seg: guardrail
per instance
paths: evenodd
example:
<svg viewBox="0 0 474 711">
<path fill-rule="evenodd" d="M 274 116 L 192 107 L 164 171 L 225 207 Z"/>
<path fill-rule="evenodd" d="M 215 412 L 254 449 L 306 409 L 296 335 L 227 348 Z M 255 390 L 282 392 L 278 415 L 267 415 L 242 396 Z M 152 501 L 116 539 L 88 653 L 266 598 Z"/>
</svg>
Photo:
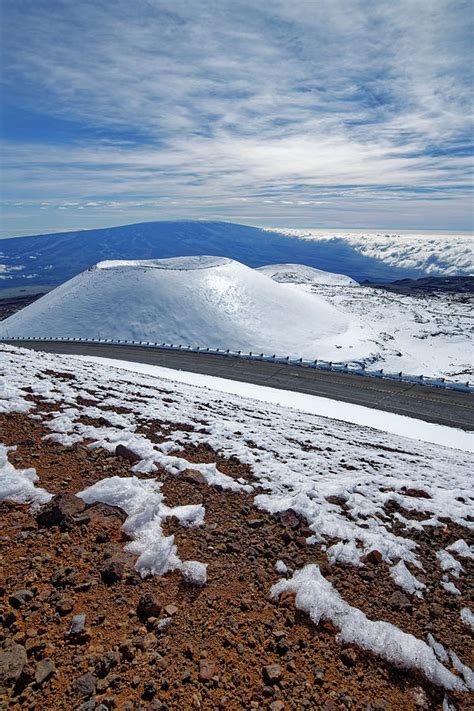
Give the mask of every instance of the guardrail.
<svg viewBox="0 0 474 711">
<path fill-rule="evenodd" d="M 301 358 L 293 358 L 289 356 L 270 355 L 262 353 L 245 352 L 232 350 L 197 346 L 119 339 L 86 338 L 74 337 L 44 337 L 40 336 L 20 337 L 16 336 L 2 339 L 3 342 L 31 341 L 36 342 L 62 342 L 104 344 L 120 346 L 131 346 L 161 350 L 168 350 L 195 353 L 204 353 L 226 357 L 263 361 L 345 373 L 369 377 L 374 377 L 430 386 L 445 389 L 473 393 L 474 387 L 469 381 L 463 383 L 446 380 L 445 378 L 433 378 L 422 375 L 412 375 L 401 372 L 395 373 L 386 372 L 382 369 L 378 370 L 368 370 L 365 365 L 319 360 L 309 360 Z"/>
</svg>

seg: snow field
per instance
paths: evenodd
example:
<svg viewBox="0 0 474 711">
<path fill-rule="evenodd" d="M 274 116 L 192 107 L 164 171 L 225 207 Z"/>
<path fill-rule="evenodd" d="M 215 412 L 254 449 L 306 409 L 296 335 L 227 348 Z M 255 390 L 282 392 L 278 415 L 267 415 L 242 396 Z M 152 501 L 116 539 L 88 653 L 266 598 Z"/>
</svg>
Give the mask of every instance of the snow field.
<svg viewBox="0 0 474 711">
<path fill-rule="evenodd" d="M 290 280 L 284 283 L 289 290 L 316 296 L 325 300 L 344 313 L 356 319 L 365 326 L 370 355 L 361 358 L 354 347 L 351 362 L 359 366 L 364 364 L 368 372 L 383 369 L 387 372 L 411 374 L 437 378 L 443 377 L 458 382 L 472 381 L 472 299 L 463 294 L 440 293 L 436 294 L 404 295 L 356 285 L 344 286 L 314 281 L 310 283 Z"/>
</svg>

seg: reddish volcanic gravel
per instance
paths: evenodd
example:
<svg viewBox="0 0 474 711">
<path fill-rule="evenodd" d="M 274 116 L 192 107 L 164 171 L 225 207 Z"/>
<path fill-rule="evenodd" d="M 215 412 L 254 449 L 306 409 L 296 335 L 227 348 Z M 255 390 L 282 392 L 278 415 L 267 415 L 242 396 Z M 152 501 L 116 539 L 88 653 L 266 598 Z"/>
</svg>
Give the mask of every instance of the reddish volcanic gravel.
<svg viewBox="0 0 474 711">
<path fill-rule="evenodd" d="M 164 533 L 174 535 L 181 559 L 195 559 L 208 564 L 208 581 L 202 588 L 187 584 L 179 572 L 141 579 L 134 569 L 135 558 L 124 550 L 127 539 L 121 528 L 126 515 L 120 509 L 102 504 L 84 505 L 73 494 L 107 476 L 131 476 L 131 461 L 102 450 L 89 450 L 84 444 L 67 447 L 42 439 L 49 432 L 42 423 L 21 413 L 1 416 L 1 443 L 18 447 L 8 455 L 15 468 L 35 467 L 39 477 L 38 485 L 61 497 L 37 514 L 26 506 L 6 501 L 0 504 L 2 565 L 2 613 L 0 685 L 4 691 L 4 709 L 124 709 L 271 709 L 366 709 L 441 709 L 445 693 L 417 673 L 398 670 L 356 647 L 340 643 L 332 623 L 314 624 L 294 607 L 294 594 L 283 594 L 278 601 L 271 598 L 270 589 L 281 576 L 274 569 L 278 559 L 294 570 L 308 563 L 318 563 L 323 574 L 349 603 L 357 606 L 371 619 L 386 620 L 421 638 L 436 627 L 436 639 L 472 665 L 471 637 L 459 618 L 459 610 L 474 599 L 469 583 L 472 564 L 462 561 L 466 571 L 457 582 L 461 596 L 449 595 L 439 584 L 427 600 L 417 600 L 401 592 L 388 574 L 388 566 L 374 555 L 362 569 L 329 564 L 321 547 L 305 543 L 311 532 L 293 513 L 273 515 L 255 509 L 252 494 L 236 493 L 207 485 L 192 468 L 177 478 L 160 470 L 152 476 L 160 481 L 167 506 L 202 503 L 206 508 L 205 526 L 185 529 L 173 517 L 164 521 Z M 435 581 L 435 551 L 460 538 L 469 539 L 469 532 L 447 521 L 445 527 L 412 534 L 421 548 L 424 571 L 418 578 L 426 582 Z M 224 459 L 208 448 L 188 446 L 183 454 L 190 462 L 216 461 L 220 470 L 234 478 L 251 478 L 247 467 L 235 459 Z M 468 694 L 449 694 L 457 709 L 472 709 Z M 162 422 L 141 423 L 142 432 L 159 439 Z M 43 413 L 49 407 L 38 400 Z"/>
</svg>

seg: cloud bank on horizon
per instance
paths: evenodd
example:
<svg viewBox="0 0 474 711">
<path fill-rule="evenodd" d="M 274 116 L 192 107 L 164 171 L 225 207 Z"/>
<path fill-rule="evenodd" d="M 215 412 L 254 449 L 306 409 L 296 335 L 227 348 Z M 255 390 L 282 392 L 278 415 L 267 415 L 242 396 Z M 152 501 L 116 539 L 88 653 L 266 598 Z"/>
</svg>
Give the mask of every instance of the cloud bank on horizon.
<svg viewBox="0 0 474 711">
<path fill-rule="evenodd" d="M 155 219 L 219 219 L 265 225 L 466 229 L 471 227 L 470 177 L 471 93 L 472 6 L 468 0 L 274 0 L 256 4 L 250 0 L 134 0 L 94 0 L 3 0 L 3 181 L 4 217 L 1 236 L 93 227 Z"/>
</svg>

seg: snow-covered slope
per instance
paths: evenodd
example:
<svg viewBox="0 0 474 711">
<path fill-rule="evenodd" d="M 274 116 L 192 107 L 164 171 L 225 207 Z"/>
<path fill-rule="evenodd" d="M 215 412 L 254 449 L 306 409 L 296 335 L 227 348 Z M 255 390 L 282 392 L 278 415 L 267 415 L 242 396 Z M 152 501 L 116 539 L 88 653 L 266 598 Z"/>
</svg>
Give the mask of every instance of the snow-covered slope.
<svg viewBox="0 0 474 711">
<path fill-rule="evenodd" d="M 285 287 L 295 293 L 305 293 L 323 299 L 353 318 L 358 319 L 370 333 L 371 357 L 364 362 L 368 370 L 377 370 L 382 368 L 387 372 L 402 372 L 432 377 L 443 377 L 460 382 L 471 381 L 473 376 L 472 357 L 473 348 L 472 309 L 472 300 L 467 294 L 443 293 L 405 295 L 354 285 L 349 288 L 342 288 L 336 284 L 287 282 Z"/>
<path fill-rule="evenodd" d="M 352 357 L 357 344 L 367 351 L 358 320 L 345 315 L 319 297 L 294 291 L 235 261 L 221 257 L 183 257 L 166 260 L 132 261 L 106 261 L 72 279 L 0 324 L 0 336 L 63 336 L 144 340 L 246 351 L 287 354 L 299 357 L 339 359 Z"/>
<path fill-rule="evenodd" d="M 45 428 L 42 447 L 54 443 L 91 452 L 99 448 L 113 454 L 121 444 L 137 457 L 129 476 L 111 476 L 105 468 L 96 484 L 75 493 L 88 502 L 100 501 L 126 509 L 127 550 L 137 556 L 136 569 L 158 575 L 177 569 L 204 585 L 208 573 L 211 586 L 222 556 L 215 524 L 212 529 L 212 499 L 206 486 L 225 488 L 228 501 L 236 494 L 251 497 L 250 506 L 258 509 L 257 527 L 263 544 L 251 549 L 261 571 L 276 560 L 275 585 L 260 584 L 266 601 L 253 614 L 254 625 L 276 619 L 261 613 L 271 595 L 296 592 L 295 604 L 317 624 L 322 620 L 331 621 L 325 633 L 339 631 L 339 639 L 402 669 L 404 683 L 410 683 L 410 672 L 415 669 L 417 690 L 426 679 L 447 691 L 466 692 L 474 686 L 469 667 L 468 628 L 471 619 L 469 576 L 473 551 L 467 542 L 472 536 L 472 455 L 445 447 L 432 445 L 250 399 L 155 378 L 71 358 L 1 346 L 0 359 L 9 387 L 0 393 L 0 413 L 26 413 Z M 184 561 L 185 549 L 179 536 L 166 536 L 160 524 L 167 516 L 177 516 L 194 531 L 204 527 L 207 540 L 196 561 Z M 0 447 L 0 498 L 10 496 L 12 476 L 29 485 L 15 494 L 16 500 L 31 501 L 48 493 L 34 488 L 36 472 L 14 470 Z M 268 541 L 261 517 L 270 513 L 286 523 L 285 539 Z M 239 531 L 251 527 L 239 499 L 240 523 L 228 528 L 229 540 L 237 544 Z M 183 488 L 178 507 L 169 501 L 163 473 Z M 186 474 L 190 469 L 201 477 L 202 489 L 186 488 Z M 248 552 L 237 546 L 231 565 L 243 569 Z M 241 602 L 232 589 L 228 615 L 242 619 L 235 607 Z M 237 477 L 228 475 L 230 461 L 243 464 Z M 362 669 L 362 658 L 357 656 L 350 661 Z M 315 646 L 323 630 L 314 629 Z M 242 575 L 252 597 L 251 580 Z M 406 704 L 399 708 L 421 708 L 420 704 Z M 269 659 L 280 659 L 266 646 Z M 342 664 L 328 656 L 326 665 Z M 448 695 L 443 708 L 453 708 Z M 281 602 L 290 610 L 291 598 Z"/>
<path fill-rule="evenodd" d="M 356 281 L 350 277 L 342 274 L 324 271 L 302 264 L 274 264 L 257 268 L 257 270 L 277 282 L 284 283 L 329 284 L 343 286 L 357 285 Z"/>
</svg>

